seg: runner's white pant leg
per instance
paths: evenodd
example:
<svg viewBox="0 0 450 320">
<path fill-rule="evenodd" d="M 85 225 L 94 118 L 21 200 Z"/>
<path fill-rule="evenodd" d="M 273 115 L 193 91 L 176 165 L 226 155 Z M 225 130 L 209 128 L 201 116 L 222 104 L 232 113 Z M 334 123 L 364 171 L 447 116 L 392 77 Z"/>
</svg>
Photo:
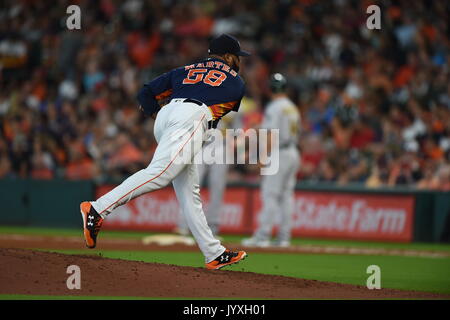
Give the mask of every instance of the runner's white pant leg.
<svg viewBox="0 0 450 320">
<path fill-rule="evenodd" d="M 225 248 L 221 245 L 219 240 L 215 239 L 207 223 L 202 207 L 200 195 L 199 181 L 197 169 L 197 165 L 193 164 L 189 164 L 185 168 L 172 182 L 180 205 L 183 216 L 190 230 L 205 258 L 207 264 L 216 258 L 225 251 Z"/>
<path fill-rule="evenodd" d="M 201 164 L 197 164 L 197 168 L 199 179 L 199 183 L 201 187 L 204 187 L 203 181 L 206 174 L 208 174 L 210 167 L 210 166 L 204 163 L 199 163 Z"/>
<path fill-rule="evenodd" d="M 286 164 L 290 168 L 286 171 L 286 175 L 285 179 L 286 183 L 283 189 L 283 193 L 281 199 L 281 208 L 280 213 L 281 213 L 279 230 L 277 237 L 279 241 L 290 241 L 291 237 L 292 222 L 292 218 L 294 198 L 294 191 L 297 180 L 296 181 L 296 176 L 300 166 L 300 156 L 298 150 L 294 148 L 287 151 L 283 158 Z"/>
<path fill-rule="evenodd" d="M 262 177 L 260 198 L 262 203 L 262 208 L 258 217 L 259 224 L 253 235 L 257 239 L 261 241 L 269 240 L 271 236 L 275 215 L 279 212 L 280 208 L 281 187 L 277 186 L 283 181 L 279 178 L 280 172 L 279 172 L 274 175 L 267 175 Z"/>
<path fill-rule="evenodd" d="M 210 199 L 206 214 L 207 221 L 214 234 L 218 233 L 220 225 L 220 213 L 222 208 L 223 202 L 223 198 L 226 187 L 227 180 L 228 164 L 211 164 L 209 170 L 209 191 Z"/>
<path fill-rule="evenodd" d="M 280 227 L 279 236 L 288 238 L 288 229 L 290 235 L 291 221 L 290 223 L 291 216 L 292 204 L 283 202 L 290 199 L 287 195 L 288 189 L 292 190 L 295 185 L 295 174 L 297 171 L 299 162 L 297 149 L 288 149 L 280 150 L 280 157 L 283 161 L 279 168 L 278 172 L 273 175 L 266 175 L 262 177 L 261 188 L 261 193 L 262 209 L 259 216 L 259 225 L 253 236 L 259 240 L 269 240 L 271 236 L 275 218 L 280 217 Z"/>
</svg>

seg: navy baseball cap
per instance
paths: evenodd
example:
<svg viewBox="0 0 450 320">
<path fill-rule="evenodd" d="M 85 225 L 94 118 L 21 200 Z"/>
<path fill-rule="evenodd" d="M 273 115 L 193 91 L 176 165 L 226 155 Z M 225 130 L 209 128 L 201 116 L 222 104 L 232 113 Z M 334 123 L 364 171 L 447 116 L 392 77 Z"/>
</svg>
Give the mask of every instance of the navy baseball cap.
<svg viewBox="0 0 450 320">
<path fill-rule="evenodd" d="M 251 54 L 245 51 L 241 50 L 240 44 L 238 40 L 234 37 L 227 34 L 223 34 L 211 40 L 209 47 L 208 53 L 211 54 L 220 54 L 220 55 L 228 53 L 233 54 L 239 56 L 250 56 Z"/>
</svg>

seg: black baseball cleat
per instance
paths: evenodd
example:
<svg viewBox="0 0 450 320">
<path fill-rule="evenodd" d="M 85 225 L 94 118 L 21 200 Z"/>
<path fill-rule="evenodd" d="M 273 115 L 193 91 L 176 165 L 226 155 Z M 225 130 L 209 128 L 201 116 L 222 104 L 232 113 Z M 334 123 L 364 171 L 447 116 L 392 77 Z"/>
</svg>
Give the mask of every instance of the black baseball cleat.
<svg viewBox="0 0 450 320">
<path fill-rule="evenodd" d="M 247 257 L 247 253 L 244 251 L 233 252 L 233 251 L 226 249 L 221 255 L 214 260 L 206 264 L 206 268 L 211 270 L 215 270 L 220 269 L 225 266 L 237 263 L 243 260 Z"/>
<path fill-rule="evenodd" d="M 83 224 L 85 243 L 88 248 L 95 248 L 97 236 L 99 232 L 104 219 L 99 215 L 93 207 L 90 202 L 85 201 L 80 204 L 80 210 L 83 220 Z"/>
</svg>

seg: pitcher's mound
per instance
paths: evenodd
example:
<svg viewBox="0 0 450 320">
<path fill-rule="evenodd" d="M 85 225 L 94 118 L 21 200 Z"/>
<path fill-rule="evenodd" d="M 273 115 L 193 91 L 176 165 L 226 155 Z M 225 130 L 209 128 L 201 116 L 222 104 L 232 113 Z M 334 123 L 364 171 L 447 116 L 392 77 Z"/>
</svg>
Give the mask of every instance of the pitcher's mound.
<svg viewBox="0 0 450 320">
<path fill-rule="evenodd" d="M 279 276 L 258 274 L 249 272 L 225 271 L 227 270 L 211 271 L 200 268 L 102 258 L 97 256 L 70 255 L 21 249 L 8 249 L 0 248 L 0 294 L 66 295 L 101 296 L 162 297 L 200 298 L 237 298 L 296 299 L 300 298 L 319 299 L 356 299 L 411 298 L 420 299 L 446 298 L 438 294 L 385 289 L 377 290 L 369 290 L 364 287 Z M 81 271 L 81 290 L 69 290 L 66 283 L 68 276 L 67 267 L 71 265 L 78 265 Z"/>
</svg>

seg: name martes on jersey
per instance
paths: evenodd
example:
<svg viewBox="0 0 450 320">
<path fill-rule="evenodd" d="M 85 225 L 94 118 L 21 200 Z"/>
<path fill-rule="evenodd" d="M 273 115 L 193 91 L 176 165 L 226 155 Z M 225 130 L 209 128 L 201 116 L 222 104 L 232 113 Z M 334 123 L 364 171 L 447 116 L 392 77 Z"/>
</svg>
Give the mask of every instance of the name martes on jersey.
<svg viewBox="0 0 450 320">
<path fill-rule="evenodd" d="M 230 68 L 230 66 L 219 61 L 207 61 L 206 63 L 202 63 L 192 64 L 184 67 L 185 71 L 194 68 L 214 68 L 230 73 L 233 77 L 237 77 L 237 72 Z"/>
</svg>

